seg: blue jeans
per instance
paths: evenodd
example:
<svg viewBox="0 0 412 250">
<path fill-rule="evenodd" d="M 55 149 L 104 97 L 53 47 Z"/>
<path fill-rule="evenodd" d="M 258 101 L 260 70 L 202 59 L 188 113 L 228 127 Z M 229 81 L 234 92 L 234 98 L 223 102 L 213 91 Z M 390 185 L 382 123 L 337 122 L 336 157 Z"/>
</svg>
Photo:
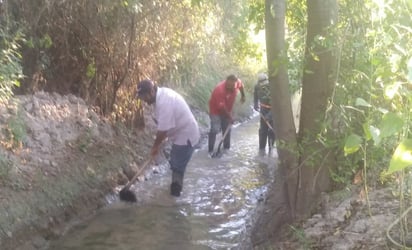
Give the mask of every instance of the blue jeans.
<svg viewBox="0 0 412 250">
<path fill-rule="evenodd" d="M 171 150 L 169 163 L 170 163 L 172 171 L 180 174 L 183 175 L 186 169 L 186 167 L 191 158 L 194 151 L 194 147 L 191 144 L 189 140 L 187 145 L 179 145 L 173 144 Z"/>
</svg>

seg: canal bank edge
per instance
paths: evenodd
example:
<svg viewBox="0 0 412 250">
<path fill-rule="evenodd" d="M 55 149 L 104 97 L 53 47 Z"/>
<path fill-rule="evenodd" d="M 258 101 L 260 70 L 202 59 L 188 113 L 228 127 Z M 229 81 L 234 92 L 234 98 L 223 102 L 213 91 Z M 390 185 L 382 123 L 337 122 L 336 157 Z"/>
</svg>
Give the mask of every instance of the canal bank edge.
<svg viewBox="0 0 412 250">
<path fill-rule="evenodd" d="M 147 158 L 155 135 L 155 125 L 149 113 L 145 109 L 145 129 L 132 131 L 120 125 L 113 125 L 101 117 L 81 99 L 72 95 L 62 96 L 55 93 L 38 92 L 32 95 L 17 96 L 6 104 L 0 104 L 0 245 L 2 250 L 28 249 L 47 249 L 48 241 L 59 237 L 73 224 L 90 216 L 99 208 L 107 204 L 106 198 L 109 193 L 116 195 L 115 188 L 126 183 L 134 174 Z M 207 114 L 201 111 L 192 109 L 199 122 L 203 142 L 207 135 L 209 123 Z M 158 159 L 159 163 L 167 161 L 164 156 Z M 146 171 L 156 173 L 156 168 L 152 167 Z M 246 116 L 238 120 L 247 120 Z"/>
<path fill-rule="evenodd" d="M 114 192 L 114 188 L 125 183 L 137 170 L 148 154 L 153 140 L 154 126 L 149 120 L 146 129 L 132 132 L 120 126 L 113 126 L 99 116 L 79 98 L 72 95 L 66 96 L 39 92 L 33 95 L 18 96 L 7 104 L 0 105 L 0 177 L 0 245 L 2 250 L 13 249 L 44 249 L 47 245 L 47 241 L 60 236 L 72 220 L 84 218 L 106 204 L 105 195 Z"/>
</svg>

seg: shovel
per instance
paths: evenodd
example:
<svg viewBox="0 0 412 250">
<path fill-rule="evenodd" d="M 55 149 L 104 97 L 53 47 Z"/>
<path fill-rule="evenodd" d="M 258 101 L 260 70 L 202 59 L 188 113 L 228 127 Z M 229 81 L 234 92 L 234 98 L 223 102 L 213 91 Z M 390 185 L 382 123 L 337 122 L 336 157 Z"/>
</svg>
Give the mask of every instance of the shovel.
<svg viewBox="0 0 412 250">
<path fill-rule="evenodd" d="M 263 114 L 261 114 L 261 117 L 264 121 L 270 130 L 272 130 L 273 134 L 274 133 L 274 129 L 273 128 L 269 122 Z M 272 148 L 272 140 L 271 142 L 268 136 L 269 143 L 268 141 L 269 145 L 269 150 L 273 149 Z"/>
<path fill-rule="evenodd" d="M 217 151 L 212 154 L 211 156 L 212 158 L 216 158 L 216 157 L 220 156 L 220 151 L 221 145 L 222 145 L 224 140 L 231 128 L 231 125 L 228 125 L 218 145 Z"/>
<path fill-rule="evenodd" d="M 137 202 L 137 200 L 136 196 L 133 191 L 132 191 L 129 189 L 130 187 L 136 180 L 143 171 L 149 164 L 152 160 L 152 158 L 148 159 L 150 160 L 147 160 L 129 182 L 120 190 L 119 194 L 120 200 L 130 202 Z"/>
</svg>

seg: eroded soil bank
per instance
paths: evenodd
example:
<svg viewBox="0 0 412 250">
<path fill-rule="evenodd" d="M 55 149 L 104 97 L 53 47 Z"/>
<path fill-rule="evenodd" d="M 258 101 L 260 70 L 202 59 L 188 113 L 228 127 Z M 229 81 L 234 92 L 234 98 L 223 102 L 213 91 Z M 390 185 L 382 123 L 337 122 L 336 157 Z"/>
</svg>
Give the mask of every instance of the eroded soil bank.
<svg viewBox="0 0 412 250">
<path fill-rule="evenodd" d="M 74 96 L 64 96 L 40 92 L 30 96 L 18 96 L 7 105 L 0 105 L 0 126 L 1 130 L 0 165 L 0 249 L 42 249 L 46 244 L 47 240 L 59 236 L 72 219 L 87 216 L 106 203 L 104 196 L 113 191 L 115 187 L 126 182 L 135 173 L 149 151 L 153 138 L 150 121 L 144 130 L 131 132 L 121 127 L 114 127 L 102 119 L 80 99 Z"/>
</svg>

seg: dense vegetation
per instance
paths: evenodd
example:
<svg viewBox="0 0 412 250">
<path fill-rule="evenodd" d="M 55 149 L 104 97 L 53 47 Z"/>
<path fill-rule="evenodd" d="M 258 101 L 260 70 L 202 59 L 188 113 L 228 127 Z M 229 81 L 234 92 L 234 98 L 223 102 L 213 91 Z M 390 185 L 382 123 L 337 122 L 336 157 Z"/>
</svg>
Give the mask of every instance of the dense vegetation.
<svg viewBox="0 0 412 250">
<path fill-rule="evenodd" d="M 72 93 L 81 97 L 90 104 L 99 107 L 103 115 L 115 115 L 118 119 L 129 120 L 140 115 L 133 100 L 136 83 L 143 78 L 150 78 L 161 84 L 183 89 L 190 100 L 195 100 L 200 109 L 207 110 L 207 99 L 212 87 L 229 74 L 234 73 L 240 76 L 245 83 L 254 84 L 257 70 L 262 68 L 262 50 L 248 38 L 251 33 L 248 23 L 243 21 L 248 12 L 245 1 L 229 5 L 224 1 L 211 2 L 207 1 L 107 1 L 103 0 L 95 1 L 34 1 L 30 2 L 17 0 L 0 2 L 1 18 L 2 47 L 8 63 L 1 66 L 6 69 L 2 72 L 2 83 L 9 92 L 2 96 L 10 95 L 10 90 L 17 85 L 17 79 L 21 82 L 21 86 L 15 89 L 15 93 L 31 93 L 38 90 L 55 91 L 63 94 Z"/>
</svg>

